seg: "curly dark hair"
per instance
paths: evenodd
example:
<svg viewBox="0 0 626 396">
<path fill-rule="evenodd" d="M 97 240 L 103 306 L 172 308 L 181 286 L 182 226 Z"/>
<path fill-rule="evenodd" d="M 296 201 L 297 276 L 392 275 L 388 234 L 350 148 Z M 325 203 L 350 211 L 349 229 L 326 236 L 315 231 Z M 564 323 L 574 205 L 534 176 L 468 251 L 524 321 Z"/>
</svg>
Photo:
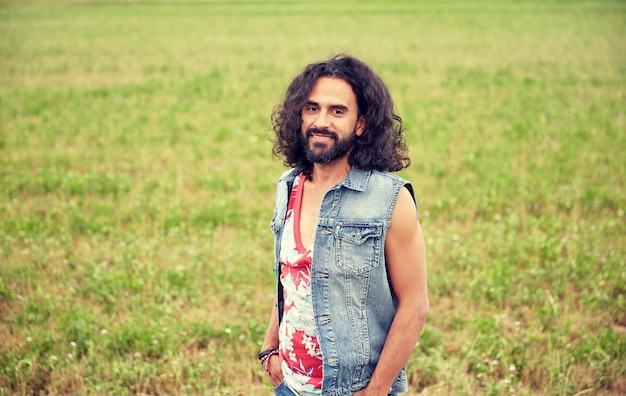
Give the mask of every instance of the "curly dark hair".
<svg viewBox="0 0 626 396">
<path fill-rule="evenodd" d="M 316 81 L 321 77 L 330 77 L 342 79 L 350 85 L 356 97 L 358 108 L 358 116 L 365 116 L 366 126 L 361 136 L 357 137 L 354 147 L 348 157 L 349 164 L 364 170 L 376 169 L 380 171 L 395 172 L 409 166 L 408 149 L 405 142 L 401 117 L 395 113 L 392 99 L 388 89 L 382 80 L 368 65 L 351 56 L 340 54 L 321 62 L 308 65 L 289 85 L 285 95 L 283 104 L 275 107 L 271 117 L 272 125 L 275 135 L 273 153 L 276 157 L 281 158 L 286 166 L 296 167 L 308 174 L 314 165 L 308 160 L 300 137 L 302 120 L 301 113 L 308 101 L 309 95 Z"/>
</svg>

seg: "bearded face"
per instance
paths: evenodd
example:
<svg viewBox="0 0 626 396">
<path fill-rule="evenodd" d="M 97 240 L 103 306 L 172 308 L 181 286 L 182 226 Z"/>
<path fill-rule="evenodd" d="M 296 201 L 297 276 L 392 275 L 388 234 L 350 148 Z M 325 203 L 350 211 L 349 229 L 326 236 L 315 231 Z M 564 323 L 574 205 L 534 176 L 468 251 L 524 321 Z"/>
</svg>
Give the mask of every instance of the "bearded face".
<svg viewBox="0 0 626 396">
<path fill-rule="evenodd" d="M 308 128 L 304 134 L 301 134 L 301 142 L 304 148 L 307 159 L 312 163 L 327 164 L 331 163 L 338 159 L 345 157 L 352 148 L 357 137 L 355 125 L 352 131 L 347 136 L 341 137 L 336 133 L 328 129 Z"/>
</svg>

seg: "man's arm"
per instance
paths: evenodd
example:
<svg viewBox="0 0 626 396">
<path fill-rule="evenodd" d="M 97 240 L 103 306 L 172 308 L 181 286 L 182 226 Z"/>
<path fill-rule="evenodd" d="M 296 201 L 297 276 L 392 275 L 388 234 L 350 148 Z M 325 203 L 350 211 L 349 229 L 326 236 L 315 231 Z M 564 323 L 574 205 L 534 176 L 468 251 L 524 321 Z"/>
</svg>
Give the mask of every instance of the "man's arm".
<svg viewBox="0 0 626 396">
<path fill-rule="evenodd" d="M 278 318 L 278 305 L 275 297 L 269 323 L 265 335 L 261 350 L 264 351 L 278 348 L 279 344 L 278 333 L 279 329 Z M 269 362 L 269 378 L 273 386 L 277 387 L 283 379 L 282 371 L 280 365 L 280 358 L 277 356 L 271 356 Z"/>
<path fill-rule="evenodd" d="M 427 280 L 425 246 L 422 230 L 417 218 L 416 208 L 413 200 L 408 190 L 403 188 L 400 193 L 392 216 L 391 223 L 385 242 L 386 264 L 391 283 L 398 299 L 397 312 L 389 332 L 377 366 L 367 387 L 354 394 L 361 396 L 387 396 L 393 382 L 401 370 L 406 364 L 416 344 L 425 322 L 429 308 L 429 302 L 427 292 Z"/>
</svg>

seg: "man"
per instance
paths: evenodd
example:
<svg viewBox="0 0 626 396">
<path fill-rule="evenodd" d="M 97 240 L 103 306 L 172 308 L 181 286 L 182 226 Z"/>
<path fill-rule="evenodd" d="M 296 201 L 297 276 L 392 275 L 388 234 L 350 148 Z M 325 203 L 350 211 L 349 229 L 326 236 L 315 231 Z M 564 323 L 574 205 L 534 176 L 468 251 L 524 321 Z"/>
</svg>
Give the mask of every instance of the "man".
<svg viewBox="0 0 626 396">
<path fill-rule="evenodd" d="M 382 80 L 364 63 L 350 56 L 336 56 L 326 61 L 309 65 L 292 82 L 287 90 L 283 104 L 275 109 L 272 120 L 276 136 L 273 152 L 292 168 L 279 178 L 271 228 L 275 238 L 275 269 L 277 273 L 277 293 L 270 320 L 259 357 L 274 387 L 276 395 L 330 395 L 387 396 L 408 390 L 405 366 L 423 328 L 429 307 L 427 292 L 425 246 L 411 184 L 392 173 L 409 165 L 401 118 L 395 114 L 390 94 Z"/>
</svg>

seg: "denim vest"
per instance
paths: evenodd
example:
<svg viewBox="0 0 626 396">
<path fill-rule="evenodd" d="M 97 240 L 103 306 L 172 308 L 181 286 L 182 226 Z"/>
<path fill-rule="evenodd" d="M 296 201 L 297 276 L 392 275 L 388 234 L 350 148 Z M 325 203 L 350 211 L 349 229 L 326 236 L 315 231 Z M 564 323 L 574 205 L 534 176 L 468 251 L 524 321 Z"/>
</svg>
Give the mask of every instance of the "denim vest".
<svg viewBox="0 0 626 396">
<path fill-rule="evenodd" d="M 323 357 L 323 377 L 322 394 L 330 396 L 351 395 L 368 384 L 378 361 L 396 311 L 397 300 L 389 282 L 385 262 L 384 241 L 401 187 L 406 186 L 414 197 L 413 188 L 408 182 L 393 174 L 374 171 L 364 171 L 353 167 L 345 179 L 326 193 L 321 204 L 314 245 L 311 277 L 312 299 L 318 338 Z M 276 202 L 271 227 L 275 240 L 275 257 L 274 268 L 276 275 L 280 322 L 283 309 L 279 257 L 281 239 L 289 195 L 293 181 L 299 172 L 294 168 L 282 174 L 277 185 Z M 390 393 L 406 392 L 408 388 L 405 367 L 393 383 Z"/>
</svg>

